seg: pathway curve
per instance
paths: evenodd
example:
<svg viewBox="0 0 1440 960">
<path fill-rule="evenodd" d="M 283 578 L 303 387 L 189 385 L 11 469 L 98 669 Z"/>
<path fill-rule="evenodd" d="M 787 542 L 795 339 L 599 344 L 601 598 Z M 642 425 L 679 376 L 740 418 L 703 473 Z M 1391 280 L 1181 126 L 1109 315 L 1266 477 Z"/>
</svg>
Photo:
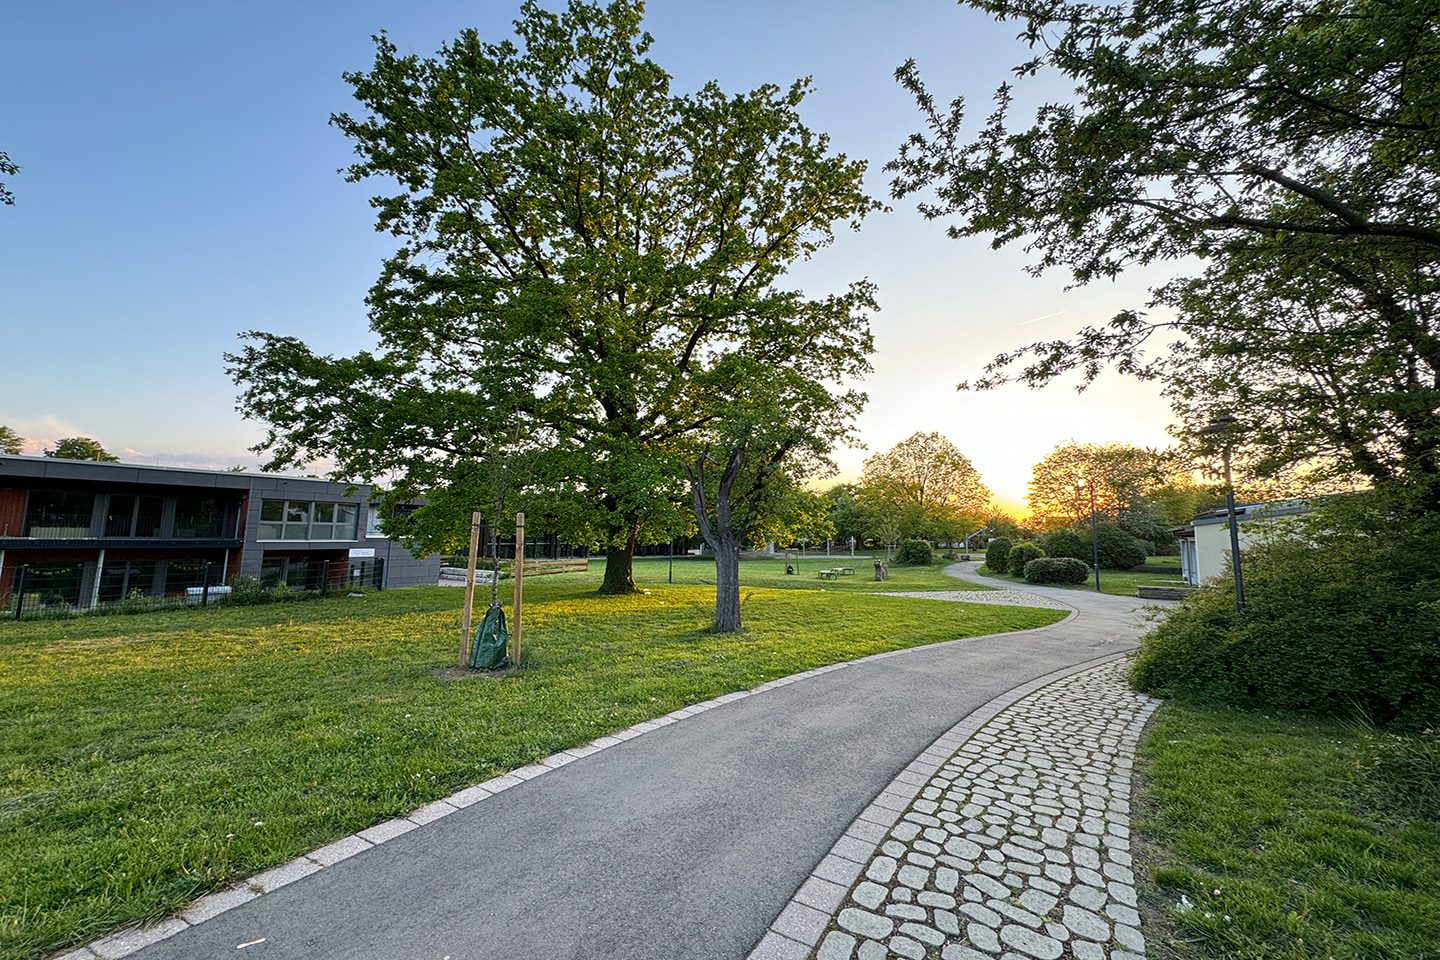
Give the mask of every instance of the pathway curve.
<svg viewBox="0 0 1440 960">
<path fill-rule="evenodd" d="M 206 960 L 243 954 L 243 960 L 622 958 L 626 960 L 713 960 L 748 957 L 811 874 L 917 756 L 935 757 L 934 741 L 1005 694 L 1078 671 L 1132 647 L 1143 627 L 1138 600 L 1108 596 L 1089 604 L 1067 602 L 1077 614 L 1047 628 L 940 643 L 840 664 L 691 707 L 469 789 L 270 871 L 147 930 L 127 931 L 72 952 L 73 960 L 133 956 L 147 960 Z"/>
</svg>

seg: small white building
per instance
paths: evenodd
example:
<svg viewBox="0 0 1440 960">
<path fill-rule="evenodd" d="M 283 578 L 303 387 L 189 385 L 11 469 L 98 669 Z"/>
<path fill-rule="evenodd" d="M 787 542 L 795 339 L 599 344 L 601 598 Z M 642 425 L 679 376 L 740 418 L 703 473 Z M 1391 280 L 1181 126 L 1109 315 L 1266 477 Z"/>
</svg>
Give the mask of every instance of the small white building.
<svg viewBox="0 0 1440 960">
<path fill-rule="evenodd" d="M 1197 515 L 1190 525 L 1172 531 L 1180 542 L 1182 577 L 1190 585 L 1197 586 L 1206 579 L 1229 575 L 1231 545 L 1227 510 L 1223 508 Z M 1310 500 L 1291 500 L 1271 503 L 1237 506 L 1238 538 L 1242 552 L 1262 538 L 1278 519 L 1309 513 L 1313 509 Z"/>
</svg>

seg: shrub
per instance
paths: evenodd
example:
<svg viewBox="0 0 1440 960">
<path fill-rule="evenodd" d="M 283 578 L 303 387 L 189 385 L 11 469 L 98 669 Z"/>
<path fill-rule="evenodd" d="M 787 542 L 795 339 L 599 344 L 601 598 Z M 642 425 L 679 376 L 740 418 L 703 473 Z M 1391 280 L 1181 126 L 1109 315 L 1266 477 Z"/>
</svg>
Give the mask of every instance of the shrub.
<svg viewBox="0 0 1440 960">
<path fill-rule="evenodd" d="M 1103 522 L 1097 525 L 1096 534 L 1098 541 L 1099 562 L 1102 568 L 1128 570 L 1145 563 L 1147 557 L 1143 543 L 1114 524 Z"/>
<path fill-rule="evenodd" d="M 1037 545 L 1027 542 L 1022 542 L 1011 549 L 1006 559 L 1007 569 L 1012 575 L 1023 576 L 1026 564 L 1045 555 L 1044 551 Z"/>
<path fill-rule="evenodd" d="M 1012 541 L 1007 538 L 1001 537 L 991 540 L 988 545 L 985 556 L 985 566 L 991 571 L 997 573 L 1004 573 L 1007 569 L 1006 561 L 1009 553 L 1012 548 Z"/>
<path fill-rule="evenodd" d="M 1183 692 L 1227 704 L 1250 707 L 1269 706 L 1350 717 L 1367 716 L 1375 722 L 1415 730 L 1440 725 L 1440 558 L 1433 549 L 1440 520 L 1405 518 L 1372 506 L 1373 518 L 1364 515 L 1366 498 L 1338 498 L 1304 523 L 1297 538 L 1263 543 L 1243 555 L 1246 613 L 1237 616 L 1229 575 L 1189 595 L 1142 641 L 1130 675 L 1138 690 Z"/>
<path fill-rule="evenodd" d="M 1024 566 L 1023 575 L 1028 582 L 1039 584 L 1076 584 L 1083 583 L 1089 578 L 1090 566 L 1079 559 L 1067 557 L 1041 557 L 1030 561 Z"/>
<path fill-rule="evenodd" d="M 916 539 L 908 539 L 900 542 L 895 557 L 895 563 L 902 565 L 927 565 L 933 563 L 933 553 L 931 545 L 927 541 Z"/>
<path fill-rule="evenodd" d="M 1042 537 L 1041 545 L 1048 557 L 1074 558 L 1088 564 L 1093 558 L 1093 549 L 1088 526 L 1083 535 L 1075 529 L 1054 530 Z"/>
</svg>

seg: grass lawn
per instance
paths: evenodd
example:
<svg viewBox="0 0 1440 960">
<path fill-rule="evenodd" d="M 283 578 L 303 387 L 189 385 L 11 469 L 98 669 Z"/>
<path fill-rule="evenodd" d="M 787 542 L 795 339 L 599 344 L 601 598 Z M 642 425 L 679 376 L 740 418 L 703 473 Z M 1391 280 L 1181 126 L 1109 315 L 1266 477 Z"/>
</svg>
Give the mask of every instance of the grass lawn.
<svg viewBox="0 0 1440 960">
<path fill-rule="evenodd" d="M 444 680 L 436 672 L 456 659 L 461 589 L 426 587 L 263 607 L 216 607 L 157 614 L 0 623 L 0 959 L 35 958 L 127 923 L 164 915 L 205 893 L 486 778 L 688 704 L 830 663 L 947 639 L 1040 626 L 1060 619 L 1059 611 L 868 597 L 873 590 L 965 589 L 936 568 L 894 568 L 889 583 L 867 581 L 859 558 L 855 577 L 821 582 L 813 571 L 842 562 L 809 559 L 789 578 L 780 562 L 750 562 L 742 567 L 744 635 L 711 635 L 713 564 L 677 560 L 675 586 L 665 585 L 666 560 L 638 561 L 635 572 L 650 593 L 620 598 L 597 597 L 600 563 L 585 574 L 527 579 L 523 667 L 503 675 Z"/>
<path fill-rule="evenodd" d="M 1101 569 L 1100 574 L 1101 592 L 1106 594 L 1133 597 L 1137 596 L 1137 587 L 1142 585 L 1179 586 L 1181 577 L 1177 566 L 1176 573 L 1152 573 Z M 983 576 L 1015 583 L 1026 583 L 1023 577 L 997 573 L 982 565 L 977 572 Z M 1050 584 L 1044 585 L 1076 590 L 1095 590 L 1094 573 L 1092 568 L 1090 577 L 1085 584 Z"/>
<path fill-rule="evenodd" d="M 1146 845 L 1136 850 L 1154 881 L 1143 895 L 1150 908 L 1146 918 L 1150 957 L 1292 960 L 1417 960 L 1440 957 L 1440 823 L 1408 822 L 1377 809 L 1357 783 L 1356 760 L 1363 755 L 1364 736 L 1355 726 L 1172 702 L 1160 710 L 1142 745 L 1140 769 L 1147 784 L 1137 812 L 1137 828 Z M 1183 896 L 1191 906 L 1176 909 Z"/>
</svg>

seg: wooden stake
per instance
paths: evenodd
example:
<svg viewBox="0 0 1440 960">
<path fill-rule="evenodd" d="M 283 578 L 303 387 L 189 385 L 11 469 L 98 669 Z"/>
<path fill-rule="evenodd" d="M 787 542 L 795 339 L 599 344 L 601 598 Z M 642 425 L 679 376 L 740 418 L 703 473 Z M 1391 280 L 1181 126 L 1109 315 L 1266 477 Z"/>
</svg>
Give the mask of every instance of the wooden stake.
<svg viewBox="0 0 1440 960">
<path fill-rule="evenodd" d="M 524 513 L 516 513 L 516 555 L 514 567 L 513 627 L 512 631 L 513 649 L 512 663 L 518 667 L 521 653 L 521 615 L 524 563 L 525 519 Z"/>
<path fill-rule="evenodd" d="M 467 661 L 474 594 L 480 532 L 482 520 L 481 512 L 472 512 L 472 527 L 470 537 L 466 580 L 459 653 L 459 667 L 463 669 L 467 666 Z"/>
</svg>

